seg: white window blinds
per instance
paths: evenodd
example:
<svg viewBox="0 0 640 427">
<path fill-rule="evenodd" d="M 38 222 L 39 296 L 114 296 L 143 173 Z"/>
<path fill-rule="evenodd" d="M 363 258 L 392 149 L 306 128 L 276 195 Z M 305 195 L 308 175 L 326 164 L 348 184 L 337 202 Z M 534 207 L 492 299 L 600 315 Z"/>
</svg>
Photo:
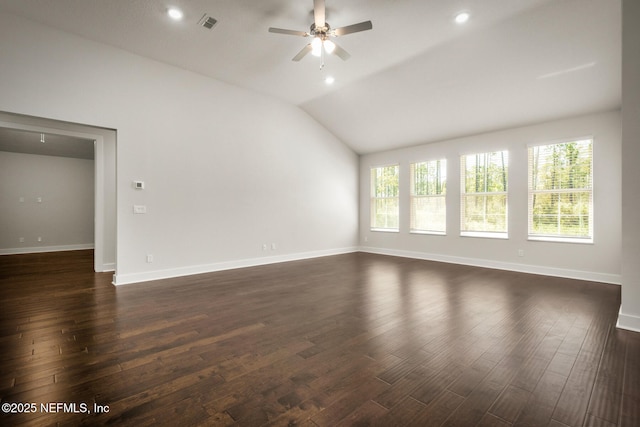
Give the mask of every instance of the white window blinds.
<svg viewBox="0 0 640 427">
<path fill-rule="evenodd" d="M 579 240 L 590 242 L 593 238 L 593 193 L 592 185 L 593 143 L 592 139 L 582 139 L 580 140 L 528 147 L 529 177 L 528 227 L 530 239 L 545 240 Z"/>
<path fill-rule="evenodd" d="M 393 165 L 391 166 L 371 168 L 371 204 L 370 208 L 371 222 L 371 229 L 379 231 L 399 231 L 399 165 Z"/>
<path fill-rule="evenodd" d="M 411 179 L 410 184 L 410 231 L 416 233 L 427 233 L 444 234 L 446 231 L 446 160 L 442 159 L 410 164 Z"/>
<path fill-rule="evenodd" d="M 506 238 L 508 229 L 507 206 L 508 152 L 503 150 L 498 152 L 482 153 L 461 156 L 461 236 L 473 236 Z"/>
</svg>

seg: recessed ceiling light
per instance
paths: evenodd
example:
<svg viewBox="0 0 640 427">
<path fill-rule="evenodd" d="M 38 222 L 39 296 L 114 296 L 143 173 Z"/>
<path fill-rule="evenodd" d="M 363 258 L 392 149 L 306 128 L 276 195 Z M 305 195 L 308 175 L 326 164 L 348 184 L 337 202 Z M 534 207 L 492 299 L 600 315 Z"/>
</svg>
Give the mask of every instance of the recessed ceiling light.
<svg viewBox="0 0 640 427">
<path fill-rule="evenodd" d="M 170 18 L 174 20 L 181 20 L 183 17 L 184 16 L 182 11 L 180 9 L 173 7 L 172 7 L 168 9 L 167 13 Z"/>
<path fill-rule="evenodd" d="M 330 85 L 334 83 L 335 82 L 335 78 L 332 76 L 327 76 L 324 80 L 325 84 Z"/>
<path fill-rule="evenodd" d="M 459 24 L 460 24 L 464 23 L 468 21 L 470 17 L 470 13 L 465 11 L 458 13 L 455 17 L 455 22 Z"/>
</svg>

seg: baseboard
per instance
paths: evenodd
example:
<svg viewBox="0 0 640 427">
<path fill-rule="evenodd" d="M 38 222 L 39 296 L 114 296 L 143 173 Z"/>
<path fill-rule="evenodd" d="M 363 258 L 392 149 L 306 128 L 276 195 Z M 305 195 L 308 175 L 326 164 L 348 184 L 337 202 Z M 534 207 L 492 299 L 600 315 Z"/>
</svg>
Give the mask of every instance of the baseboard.
<svg viewBox="0 0 640 427">
<path fill-rule="evenodd" d="M 512 271 L 534 274 L 583 280 L 621 285 L 621 276 L 617 274 L 610 274 L 557 268 L 514 263 L 482 259 L 464 257 L 460 257 L 437 254 L 380 248 L 366 247 L 360 247 L 359 250 L 363 252 L 417 259 L 457 264 Z"/>
<path fill-rule="evenodd" d="M 622 311 L 622 307 L 621 307 L 616 325 L 618 329 L 619 328 L 636 332 L 640 332 L 640 316 L 635 315 L 623 314 Z"/>
<path fill-rule="evenodd" d="M 234 269 L 279 263 L 284 262 L 301 260 L 341 254 L 357 252 L 358 248 L 354 247 L 346 248 L 298 253 L 284 255 L 237 260 L 203 265 L 199 265 L 139 273 L 123 274 L 114 274 L 113 279 L 113 284 L 117 286 L 155 280 L 159 280 L 177 277 Z"/>
<path fill-rule="evenodd" d="M 114 272 L 115 270 L 115 263 L 104 263 L 102 266 L 101 270 L 98 272 Z"/>
<path fill-rule="evenodd" d="M 240 268 L 257 266 L 355 252 L 362 252 L 449 263 L 511 271 L 550 276 L 621 285 L 621 275 L 530 265 L 456 256 L 370 247 L 350 247 L 340 249 L 308 252 L 230 261 L 210 264 L 181 267 L 173 269 L 159 270 L 139 273 L 121 274 L 114 274 L 113 284 L 117 286 L 142 282 L 172 278 Z"/>
<path fill-rule="evenodd" d="M 16 248 L 0 249 L 0 255 L 5 255 L 26 254 L 33 253 L 56 252 L 64 251 L 83 250 L 94 249 L 94 244 L 93 243 L 89 244 L 85 244 L 63 245 L 53 246 L 31 247 Z"/>
</svg>

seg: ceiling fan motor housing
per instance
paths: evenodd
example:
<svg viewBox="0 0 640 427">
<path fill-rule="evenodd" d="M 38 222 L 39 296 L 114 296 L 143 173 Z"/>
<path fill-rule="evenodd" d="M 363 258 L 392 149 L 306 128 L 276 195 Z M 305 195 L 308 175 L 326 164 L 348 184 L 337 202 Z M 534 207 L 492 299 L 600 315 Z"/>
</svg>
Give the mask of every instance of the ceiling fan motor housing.
<svg viewBox="0 0 640 427">
<path fill-rule="evenodd" d="M 329 35 L 330 27 L 329 23 L 325 23 L 323 27 L 319 28 L 316 27 L 315 23 L 312 23 L 310 27 L 310 34 L 314 36 L 319 36 L 323 38 L 324 38 Z"/>
</svg>

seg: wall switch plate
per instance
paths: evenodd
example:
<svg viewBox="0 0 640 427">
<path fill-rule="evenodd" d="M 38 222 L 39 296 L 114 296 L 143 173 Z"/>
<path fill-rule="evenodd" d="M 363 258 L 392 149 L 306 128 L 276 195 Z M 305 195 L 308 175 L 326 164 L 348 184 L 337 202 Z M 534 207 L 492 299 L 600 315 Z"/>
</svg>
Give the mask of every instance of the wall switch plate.
<svg viewBox="0 0 640 427">
<path fill-rule="evenodd" d="M 146 205 L 135 205 L 134 204 L 133 209 L 134 214 L 146 214 L 147 212 Z"/>
<path fill-rule="evenodd" d="M 43 200 L 42 197 L 37 197 L 36 201 L 39 203 L 42 203 Z"/>
</svg>

